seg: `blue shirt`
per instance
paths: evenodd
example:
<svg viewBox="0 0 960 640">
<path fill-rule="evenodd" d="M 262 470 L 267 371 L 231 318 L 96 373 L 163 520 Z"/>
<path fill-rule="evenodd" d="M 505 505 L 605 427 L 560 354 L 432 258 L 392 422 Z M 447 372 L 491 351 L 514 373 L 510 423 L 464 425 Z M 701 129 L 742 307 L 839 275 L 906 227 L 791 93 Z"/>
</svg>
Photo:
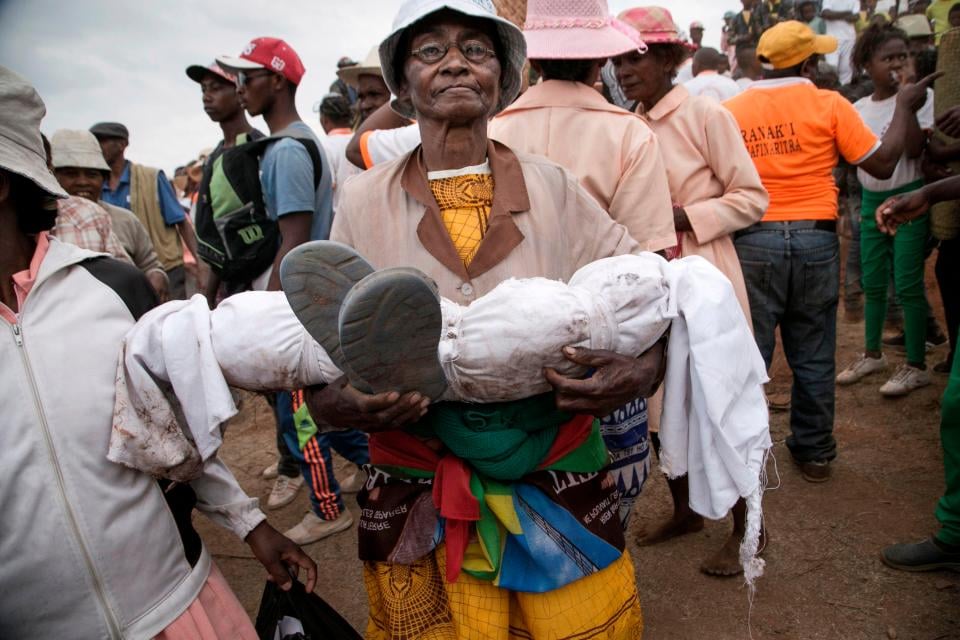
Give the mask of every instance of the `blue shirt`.
<svg viewBox="0 0 960 640">
<path fill-rule="evenodd" d="M 301 143 L 293 139 L 284 139 L 271 144 L 263 154 L 261 162 L 261 184 L 267 215 L 276 220 L 285 215 L 302 212 L 313 212 L 310 240 L 325 240 L 329 238 L 333 215 L 333 197 L 331 169 L 318 139 L 310 127 L 302 122 L 295 122 L 287 128 L 295 130 L 298 135 L 312 139 L 316 143 L 320 154 L 322 174 L 318 187 L 314 190 L 314 168 L 309 153 Z"/>
<path fill-rule="evenodd" d="M 185 213 L 178 201 L 172 186 L 162 170 L 157 174 L 157 190 L 160 206 L 164 221 L 167 226 L 173 226 L 185 220 Z M 116 190 L 111 190 L 109 180 L 105 180 L 103 184 L 101 199 L 110 204 L 127 209 L 131 209 L 130 194 L 130 162 L 127 161 Z"/>
</svg>

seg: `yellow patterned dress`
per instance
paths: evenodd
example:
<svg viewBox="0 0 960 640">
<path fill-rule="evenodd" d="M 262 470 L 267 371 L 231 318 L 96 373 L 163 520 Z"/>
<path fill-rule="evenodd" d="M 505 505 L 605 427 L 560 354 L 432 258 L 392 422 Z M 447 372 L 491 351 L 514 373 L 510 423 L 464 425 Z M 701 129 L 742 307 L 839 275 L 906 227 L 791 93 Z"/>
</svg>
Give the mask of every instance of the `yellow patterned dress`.
<svg viewBox="0 0 960 640">
<path fill-rule="evenodd" d="M 444 223 L 461 259 L 465 265 L 469 265 L 487 231 L 492 204 L 494 183 L 493 176 L 488 173 L 460 173 L 430 180 L 430 187 L 439 207 Z"/>
<path fill-rule="evenodd" d="M 446 582 L 446 554 L 442 545 L 413 564 L 365 562 L 364 576 L 370 611 L 366 635 L 369 640 L 503 640 L 525 639 L 632 640 L 642 636 L 643 622 L 633 566 L 627 551 L 618 561 L 596 573 L 547 593 L 525 593 L 507 590 L 461 572 L 456 582 Z M 486 167 L 475 167 L 473 172 L 429 174 L 431 189 L 440 209 L 444 223 L 463 263 L 469 265 L 486 233 L 492 204 L 494 181 Z"/>
</svg>

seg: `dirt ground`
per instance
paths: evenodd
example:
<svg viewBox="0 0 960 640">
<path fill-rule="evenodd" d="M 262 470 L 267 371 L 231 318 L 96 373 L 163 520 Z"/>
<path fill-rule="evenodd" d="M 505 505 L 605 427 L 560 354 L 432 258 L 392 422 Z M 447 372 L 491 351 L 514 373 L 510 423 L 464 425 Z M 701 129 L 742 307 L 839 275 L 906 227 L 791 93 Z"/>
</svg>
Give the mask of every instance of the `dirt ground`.
<svg viewBox="0 0 960 640">
<path fill-rule="evenodd" d="M 947 377 L 934 374 L 934 384 L 900 400 L 883 399 L 877 391 L 884 378 L 872 378 L 855 386 L 838 389 L 835 433 L 840 451 L 831 481 L 817 485 L 805 482 L 790 461 L 784 442 L 788 432 L 788 412 L 771 413 L 775 460 L 770 467 L 771 487 L 763 502 L 771 539 L 762 557 L 767 561 L 766 575 L 758 581 L 752 608 L 741 578 L 711 578 L 699 572 L 699 563 L 725 540 L 730 521 L 709 523 L 704 531 L 652 547 L 638 548 L 633 541 L 637 532 L 667 518 L 671 507 L 664 477 L 654 472 L 636 506 L 628 539 L 637 574 L 646 625 L 645 637 L 655 640 L 709 638 L 898 639 L 935 640 L 960 639 L 960 574 L 941 572 L 913 574 L 889 570 L 878 560 L 881 547 L 894 542 L 920 540 L 936 530 L 933 508 L 944 487 L 938 432 L 939 399 Z M 343 614 L 359 631 L 365 629 L 366 605 L 354 529 L 306 547 L 320 567 L 319 594 Z M 222 455 L 250 494 L 264 499 L 271 485 L 257 474 L 275 459 L 273 422 L 268 405 L 253 396 L 228 432 Z M 266 574 L 245 545 L 199 516 L 195 518 L 198 530 L 249 613 L 255 617 Z M 841 317 L 838 327 L 838 371 L 862 348 L 862 323 L 846 323 Z M 281 531 L 295 524 L 309 507 L 305 491 L 289 507 L 269 513 L 270 522 Z M 772 391 L 789 391 L 789 371 L 780 355 L 773 369 Z M 943 359 L 943 347 L 928 357 L 930 366 Z M 346 496 L 347 507 L 359 517 L 355 496 Z M 896 365 L 904 356 L 888 351 Z M 930 299 L 940 311 L 935 288 Z"/>
</svg>

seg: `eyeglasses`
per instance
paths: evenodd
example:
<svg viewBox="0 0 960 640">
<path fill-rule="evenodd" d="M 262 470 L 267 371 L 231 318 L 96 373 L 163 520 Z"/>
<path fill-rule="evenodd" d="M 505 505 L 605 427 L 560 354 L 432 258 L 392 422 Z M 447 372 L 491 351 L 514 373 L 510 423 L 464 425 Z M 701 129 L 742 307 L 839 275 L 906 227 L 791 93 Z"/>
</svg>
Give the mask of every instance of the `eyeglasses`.
<svg viewBox="0 0 960 640">
<path fill-rule="evenodd" d="M 248 81 L 255 78 L 268 76 L 274 73 L 270 71 L 254 72 L 238 71 L 236 75 L 237 81 L 237 86 L 245 86 Z"/>
<path fill-rule="evenodd" d="M 450 48 L 457 48 L 470 63 L 483 63 L 497 53 L 479 41 L 470 40 L 462 43 L 448 42 L 450 43 L 429 42 L 410 52 L 414 56 L 426 64 L 434 64 L 444 59 Z"/>
</svg>

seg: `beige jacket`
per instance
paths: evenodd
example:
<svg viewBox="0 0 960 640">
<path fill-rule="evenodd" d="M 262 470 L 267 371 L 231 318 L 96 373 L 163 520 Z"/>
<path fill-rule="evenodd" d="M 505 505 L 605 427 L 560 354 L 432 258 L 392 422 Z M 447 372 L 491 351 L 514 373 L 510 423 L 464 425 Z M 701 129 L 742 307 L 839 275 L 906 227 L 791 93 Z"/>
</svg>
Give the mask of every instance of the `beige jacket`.
<svg viewBox="0 0 960 640">
<path fill-rule="evenodd" d="M 580 267 L 600 258 L 641 251 L 625 227 L 613 221 L 567 170 L 542 157 L 518 154 L 496 141 L 488 142 L 488 156 L 495 185 L 488 230 L 470 266 L 465 268 L 445 227 L 429 185 L 420 147 L 402 158 L 373 168 L 345 183 L 339 210 L 333 224 L 331 239 L 352 246 L 376 268 L 412 265 L 436 280 L 441 295 L 466 306 L 508 278 L 542 277 L 566 281 Z"/>
<path fill-rule="evenodd" d="M 136 216 L 130 210 L 112 205 L 101 200 L 98 204 L 106 210 L 110 216 L 114 232 L 123 247 L 138 268 L 145 273 L 156 271 L 166 276 L 164 269 L 158 258 L 146 229 Z"/>
<path fill-rule="evenodd" d="M 677 86 L 659 101 L 645 116 L 660 142 L 673 202 L 684 208 L 693 231 L 682 233 L 682 256 L 699 255 L 711 262 L 730 279 L 746 316 L 750 318 L 749 305 L 740 263 L 734 247 L 732 234 L 759 221 L 765 213 L 769 198 L 743 142 L 739 128 L 731 113 L 711 98 L 691 96 L 685 87 Z"/>
<path fill-rule="evenodd" d="M 578 82 L 550 80 L 532 87 L 489 123 L 488 135 L 515 150 L 544 156 L 571 171 L 583 186 L 616 221 L 624 225 L 643 250 L 656 251 L 675 246 L 677 241 L 673 222 L 672 203 L 662 156 L 665 152 L 647 124 L 637 115 L 610 104 L 594 89 Z"/>
</svg>

